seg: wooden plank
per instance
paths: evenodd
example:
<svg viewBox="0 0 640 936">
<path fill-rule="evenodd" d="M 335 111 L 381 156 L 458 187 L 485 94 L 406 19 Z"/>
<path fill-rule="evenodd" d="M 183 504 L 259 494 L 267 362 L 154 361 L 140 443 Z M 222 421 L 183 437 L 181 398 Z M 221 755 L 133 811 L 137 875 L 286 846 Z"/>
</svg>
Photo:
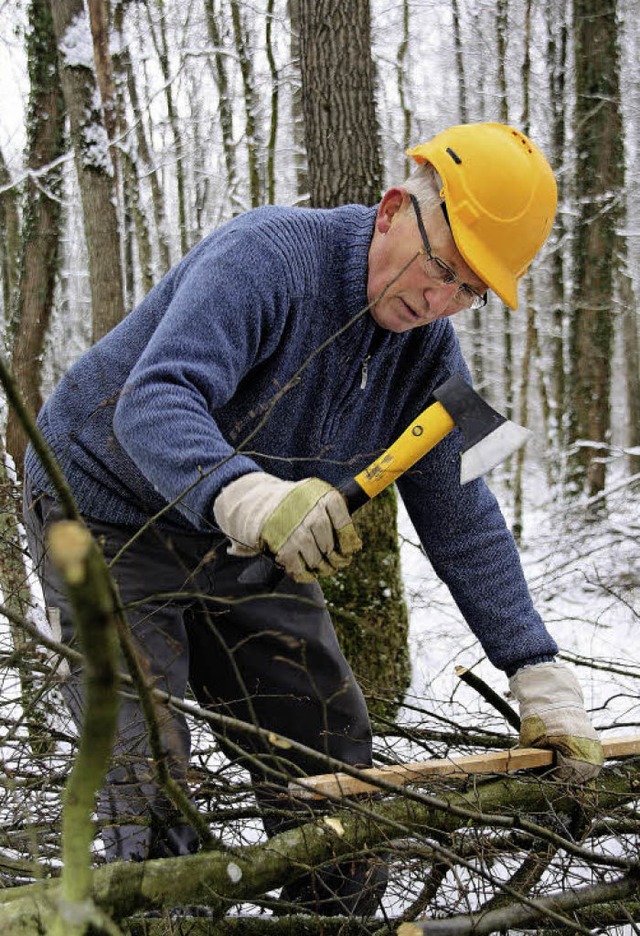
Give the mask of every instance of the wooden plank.
<svg viewBox="0 0 640 936">
<path fill-rule="evenodd" d="M 487 773 L 500 774 L 509 774 L 517 771 L 553 765 L 554 754 L 551 750 L 530 748 L 515 748 L 505 751 L 497 751 L 454 758 L 437 758 L 405 764 L 363 770 L 362 774 L 374 781 L 379 780 L 399 787 L 433 777 L 458 776 Z M 290 792 L 303 799 L 320 799 L 329 796 L 344 796 L 377 791 L 379 787 L 365 779 L 355 778 L 343 773 L 333 773 L 291 781 L 289 785 Z M 611 759 L 640 754 L 640 736 L 624 736 L 603 740 L 604 758 Z"/>
</svg>

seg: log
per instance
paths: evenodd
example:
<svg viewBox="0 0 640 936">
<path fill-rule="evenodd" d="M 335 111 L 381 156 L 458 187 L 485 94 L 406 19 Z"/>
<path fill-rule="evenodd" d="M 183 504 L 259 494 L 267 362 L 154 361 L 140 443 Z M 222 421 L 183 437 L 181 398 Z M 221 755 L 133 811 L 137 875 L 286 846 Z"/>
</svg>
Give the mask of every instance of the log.
<svg viewBox="0 0 640 936">
<path fill-rule="evenodd" d="M 523 770 L 553 766 L 554 753 L 549 749 L 516 748 L 510 750 L 488 752 L 454 758 L 436 758 L 410 763 L 361 770 L 358 778 L 342 773 L 333 773 L 297 779 L 289 783 L 289 791 L 298 798 L 307 800 L 374 792 L 381 790 L 380 782 L 400 787 L 432 778 L 464 776 L 475 774 L 510 774 Z M 605 759 L 615 759 L 640 753 L 640 736 L 621 736 L 602 741 Z"/>
</svg>

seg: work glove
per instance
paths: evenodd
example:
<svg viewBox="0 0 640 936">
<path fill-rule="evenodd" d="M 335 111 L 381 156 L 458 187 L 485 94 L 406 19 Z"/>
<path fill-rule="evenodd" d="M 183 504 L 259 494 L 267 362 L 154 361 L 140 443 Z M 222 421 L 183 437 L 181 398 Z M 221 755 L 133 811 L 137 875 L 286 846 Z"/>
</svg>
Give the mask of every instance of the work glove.
<svg viewBox="0 0 640 936">
<path fill-rule="evenodd" d="M 585 710 L 583 693 L 575 676 L 566 666 L 556 663 L 542 663 L 521 668 L 509 681 L 511 691 L 519 703 L 521 720 L 520 743 L 523 747 L 549 748 L 556 753 L 556 778 L 573 783 L 583 783 L 596 777 L 603 763 L 603 753 L 600 741 Z"/>
<path fill-rule="evenodd" d="M 242 476 L 223 488 L 214 503 L 214 516 L 219 527 L 231 540 L 230 552 L 240 556 L 268 551 L 293 579 L 299 582 L 312 582 L 316 575 L 330 575 L 349 564 L 353 555 L 362 545 L 342 495 L 328 483 L 316 478 L 310 478 L 297 482 L 284 481 L 267 473 L 255 472 Z"/>
</svg>

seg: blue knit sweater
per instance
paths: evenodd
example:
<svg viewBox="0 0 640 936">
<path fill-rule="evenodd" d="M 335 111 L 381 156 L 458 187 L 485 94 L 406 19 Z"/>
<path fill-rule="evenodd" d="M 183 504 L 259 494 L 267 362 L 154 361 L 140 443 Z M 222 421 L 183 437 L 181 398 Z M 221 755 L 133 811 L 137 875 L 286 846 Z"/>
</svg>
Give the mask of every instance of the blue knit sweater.
<svg viewBox="0 0 640 936">
<path fill-rule="evenodd" d="M 214 530 L 212 503 L 221 486 L 257 468 L 293 480 L 314 475 L 336 484 L 359 472 L 430 402 L 432 391 L 455 371 L 469 377 L 452 325 L 446 319 L 399 335 L 379 329 L 366 309 L 367 263 L 376 209 L 349 206 L 328 211 L 264 207 L 230 221 L 205 239 L 171 270 L 124 321 L 82 356 L 68 372 L 40 412 L 39 427 L 61 463 L 83 514 L 103 521 L 137 527 L 161 510 L 160 526 L 201 533 Z M 459 436 L 454 431 L 397 484 L 427 554 L 493 663 L 511 673 L 520 665 L 550 659 L 558 650 L 532 605 L 514 543 L 495 500 L 482 480 L 460 487 Z M 35 490 L 55 493 L 32 449 L 25 465 Z"/>
</svg>

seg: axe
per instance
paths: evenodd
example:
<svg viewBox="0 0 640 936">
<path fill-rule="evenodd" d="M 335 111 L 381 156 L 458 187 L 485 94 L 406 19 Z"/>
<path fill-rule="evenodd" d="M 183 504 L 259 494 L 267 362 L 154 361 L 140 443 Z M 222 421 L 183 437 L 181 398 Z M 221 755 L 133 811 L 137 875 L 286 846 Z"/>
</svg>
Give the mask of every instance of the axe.
<svg viewBox="0 0 640 936">
<path fill-rule="evenodd" d="M 434 447 L 457 426 L 464 437 L 461 458 L 461 484 L 465 484 L 485 474 L 518 450 L 531 436 L 531 431 L 515 424 L 498 413 L 459 375 L 455 374 L 434 391 L 436 402 L 427 407 L 385 451 L 360 473 L 340 487 L 351 514 L 391 484 Z"/>
</svg>

